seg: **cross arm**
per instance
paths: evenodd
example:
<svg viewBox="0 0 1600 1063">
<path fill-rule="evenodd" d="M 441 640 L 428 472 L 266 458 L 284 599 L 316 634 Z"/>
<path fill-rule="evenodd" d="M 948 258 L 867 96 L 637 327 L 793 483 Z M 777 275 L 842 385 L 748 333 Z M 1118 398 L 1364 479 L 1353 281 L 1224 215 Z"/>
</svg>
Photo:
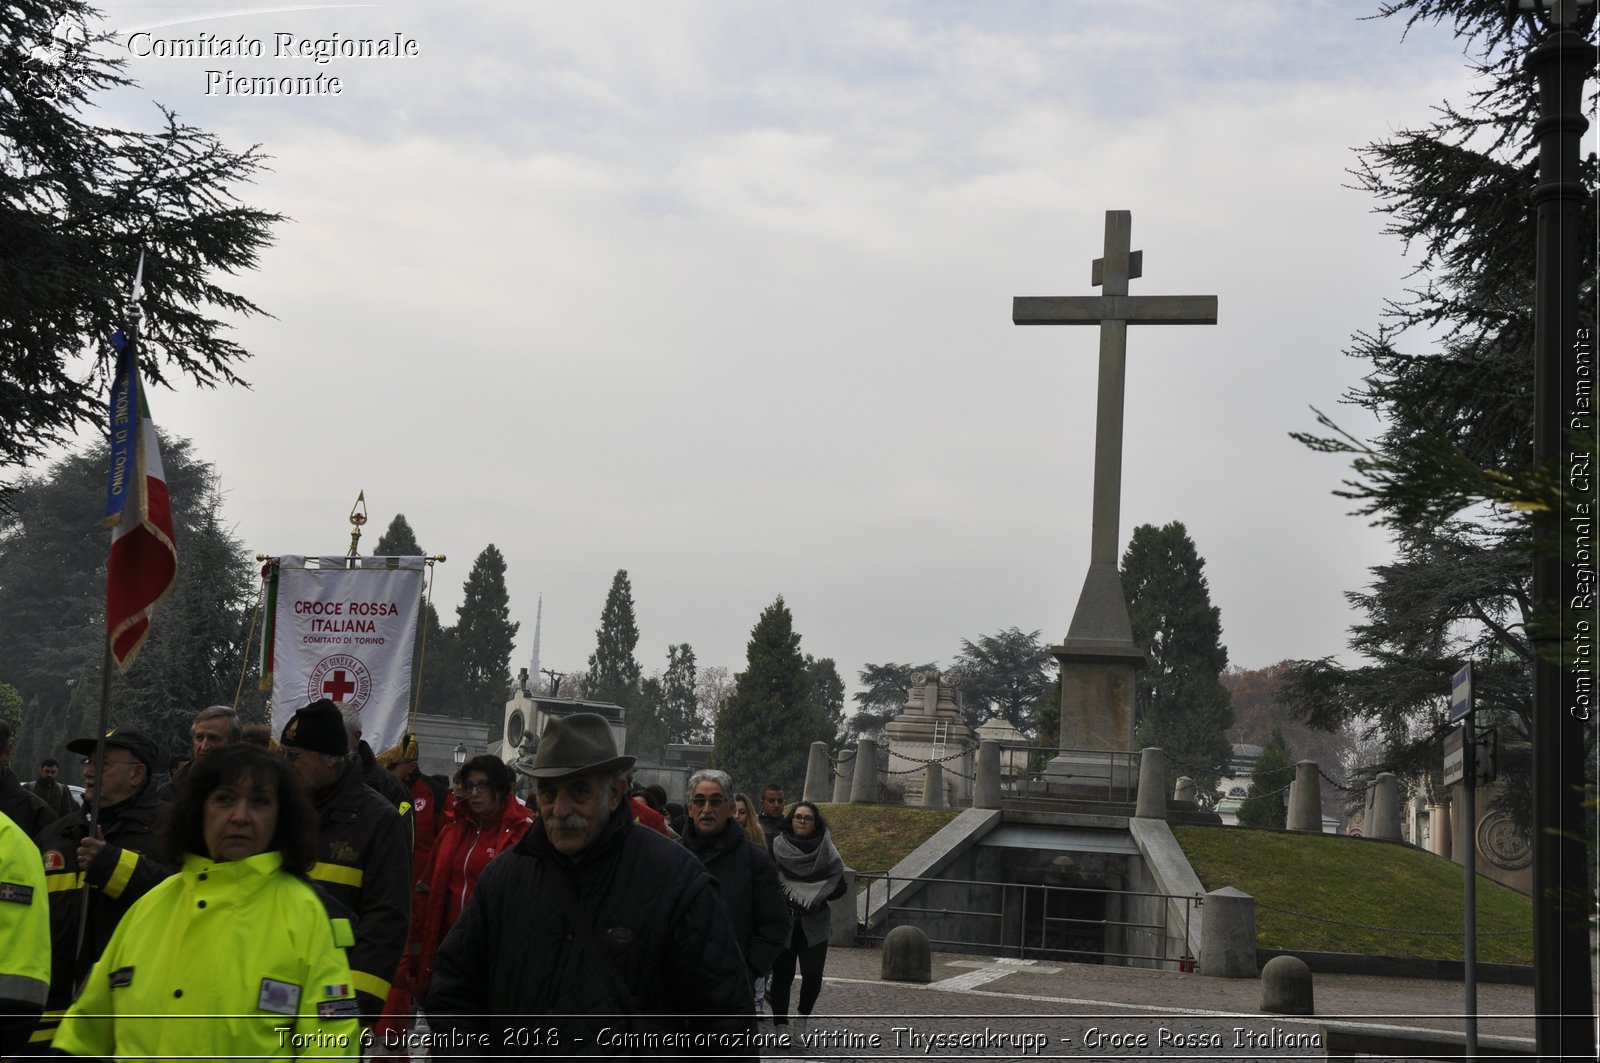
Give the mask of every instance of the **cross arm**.
<svg viewBox="0 0 1600 1063">
<path fill-rule="evenodd" d="M 1013 297 L 1013 323 L 1017 325 L 1090 325 L 1117 320 L 1140 324 L 1189 325 L 1216 324 L 1219 299 L 1215 296 L 1086 296 L 1082 297 Z"/>
</svg>

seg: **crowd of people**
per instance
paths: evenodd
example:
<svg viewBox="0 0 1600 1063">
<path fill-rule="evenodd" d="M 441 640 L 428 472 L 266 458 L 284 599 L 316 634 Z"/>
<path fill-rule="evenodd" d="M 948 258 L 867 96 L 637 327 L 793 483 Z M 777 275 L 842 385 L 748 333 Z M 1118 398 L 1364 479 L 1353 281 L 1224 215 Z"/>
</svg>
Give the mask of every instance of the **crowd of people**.
<svg viewBox="0 0 1600 1063">
<path fill-rule="evenodd" d="M 99 1057 L 402 1058 L 422 1046 L 438 1057 L 667 1054 L 757 1056 L 757 1016 L 770 1007 L 775 1028 L 787 1029 L 795 970 L 802 978 L 795 1017 L 801 1032 L 817 1002 L 831 925 L 827 905 L 846 890 L 843 865 L 818 806 L 804 800 L 786 811 L 781 787 L 769 784 L 756 804 L 721 770 L 691 774 L 682 805 L 630 787 L 634 757 L 621 754 L 605 719 L 582 713 L 547 721 L 530 768 L 532 807 L 518 797 L 517 775 L 495 755 L 473 756 L 449 782 L 422 773 L 412 736 L 378 758 L 362 739 L 359 713 L 326 700 L 304 706 L 277 734 L 247 730 L 227 706 L 203 709 L 192 723 L 192 759 L 165 784 L 157 780 L 158 749 L 144 734 L 124 728 L 66 744 L 84 759 L 83 803 L 58 781 L 59 764 L 45 761 L 34 784 L 22 785 L 9 766 L 15 738 L 0 721 L 0 938 L 21 944 L 0 961 L 0 1058 Z"/>
</svg>

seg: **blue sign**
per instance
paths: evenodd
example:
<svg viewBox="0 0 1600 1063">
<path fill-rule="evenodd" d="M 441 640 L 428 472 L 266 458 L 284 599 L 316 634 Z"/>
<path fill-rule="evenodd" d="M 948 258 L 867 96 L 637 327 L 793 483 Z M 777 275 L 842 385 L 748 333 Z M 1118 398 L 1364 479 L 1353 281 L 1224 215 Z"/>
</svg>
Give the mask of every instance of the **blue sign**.
<svg viewBox="0 0 1600 1063">
<path fill-rule="evenodd" d="M 1472 667 L 1470 663 L 1461 668 L 1452 678 L 1451 706 L 1449 716 L 1451 722 L 1460 721 L 1472 711 Z"/>
</svg>

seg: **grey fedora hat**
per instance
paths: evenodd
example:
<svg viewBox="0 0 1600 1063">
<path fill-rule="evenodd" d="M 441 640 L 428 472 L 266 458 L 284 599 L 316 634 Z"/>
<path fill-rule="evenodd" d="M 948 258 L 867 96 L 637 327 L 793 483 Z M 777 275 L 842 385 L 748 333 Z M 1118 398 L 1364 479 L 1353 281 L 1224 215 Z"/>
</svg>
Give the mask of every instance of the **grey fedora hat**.
<svg viewBox="0 0 1600 1063">
<path fill-rule="evenodd" d="M 637 758 L 627 755 L 619 755 L 610 726 L 603 717 L 592 713 L 578 713 L 561 718 L 553 718 L 547 721 L 541 735 L 533 766 L 529 774 L 536 779 L 562 779 L 597 773 L 613 774 L 631 769 Z"/>
</svg>

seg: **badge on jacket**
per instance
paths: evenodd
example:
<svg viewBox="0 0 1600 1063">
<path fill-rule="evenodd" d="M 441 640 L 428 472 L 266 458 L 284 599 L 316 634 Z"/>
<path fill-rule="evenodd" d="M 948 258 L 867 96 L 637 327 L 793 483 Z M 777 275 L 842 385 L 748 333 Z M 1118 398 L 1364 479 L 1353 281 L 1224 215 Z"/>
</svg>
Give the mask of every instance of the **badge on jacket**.
<svg viewBox="0 0 1600 1063">
<path fill-rule="evenodd" d="M 43 858 L 44 867 L 47 872 L 54 871 L 59 871 L 65 869 L 65 862 L 62 852 L 55 850 L 50 850 L 44 853 Z"/>
<path fill-rule="evenodd" d="M 108 979 L 109 989 L 125 988 L 131 985 L 135 968 L 131 965 L 114 970 L 109 973 Z"/>
<path fill-rule="evenodd" d="M 257 1005 L 260 1010 L 285 1015 L 297 1015 L 301 990 L 298 985 L 267 978 L 263 978 Z"/>
<path fill-rule="evenodd" d="M 21 883 L 0 882 L 0 902 L 8 902 L 31 905 L 33 898 L 33 887 Z"/>
</svg>

